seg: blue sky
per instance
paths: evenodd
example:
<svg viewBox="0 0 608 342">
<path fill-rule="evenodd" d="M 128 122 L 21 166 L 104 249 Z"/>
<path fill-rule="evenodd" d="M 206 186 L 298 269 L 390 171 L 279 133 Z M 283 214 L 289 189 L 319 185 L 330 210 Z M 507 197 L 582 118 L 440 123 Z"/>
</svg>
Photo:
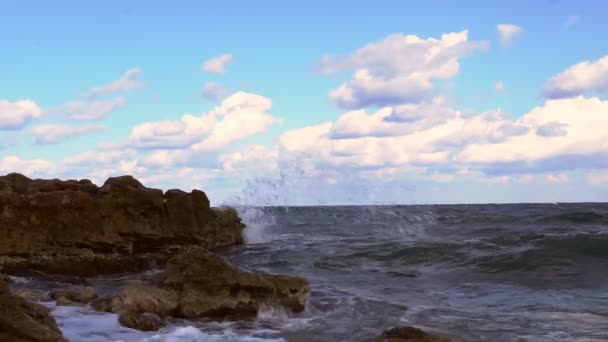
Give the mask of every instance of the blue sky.
<svg viewBox="0 0 608 342">
<path fill-rule="evenodd" d="M 98 1 L 0 1 L 0 172 L 20 171 L 32 177 L 91 178 L 100 184 L 108 176 L 129 173 L 156 187 L 204 188 L 215 203 L 242 201 L 281 204 L 497 202 L 606 200 L 608 189 L 608 137 L 603 126 L 608 123 L 608 46 L 600 39 L 608 34 L 604 14 L 608 9 L 604 1 L 458 1 L 395 1 L 353 2 L 213 1 Z"/>
</svg>

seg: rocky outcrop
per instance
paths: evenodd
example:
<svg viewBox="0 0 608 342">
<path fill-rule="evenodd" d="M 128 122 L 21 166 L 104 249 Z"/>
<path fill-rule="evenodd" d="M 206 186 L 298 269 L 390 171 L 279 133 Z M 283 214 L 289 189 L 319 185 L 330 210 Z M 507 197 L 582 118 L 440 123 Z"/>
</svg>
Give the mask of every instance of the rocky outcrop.
<svg viewBox="0 0 608 342">
<path fill-rule="evenodd" d="M 220 316 L 251 314 L 255 315 L 260 307 L 265 304 L 282 306 L 294 312 L 304 311 L 306 298 L 309 291 L 309 285 L 303 278 L 263 273 L 254 273 L 241 270 L 227 262 L 224 258 L 209 252 L 201 248 L 191 248 L 191 249 L 170 259 L 166 267 L 166 276 L 165 285 L 169 288 L 175 289 L 179 295 L 178 313 L 182 318 L 193 318 L 205 316 Z"/>
<path fill-rule="evenodd" d="M 294 312 L 300 312 L 304 310 L 306 298 L 309 291 L 309 285 L 303 278 L 243 271 L 232 265 L 223 258 L 199 247 L 190 249 L 170 259 L 166 266 L 164 286 L 160 288 L 151 287 L 140 282 L 132 282 L 113 298 L 104 298 L 93 301 L 92 305 L 96 310 L 119 313 L 123 325 L 138 329 L 162 326 L 166 319 L 175 318 L 193 319 L 198 318 L 220 318 L 240 316 L 255 316 L 260 308 L 264 305 L 282 306 Z"/>
<path fill-rule="evenodd" d="M 84 287 L 79 287 L 71 289 L 58 289 L 50 291 L 50 298 L 56 300 L 58 305 L 79 305 L 88 303 L 92 301 L 97 298 L 97 294 L 95 289 L 89 285 Z"/>
<path fill-rule="evenodd" d="M 383 332 L 382 335 L 374 339 L 373 342 L 449 342 L 449 340 L 445 338 L 432 334 L 423 331 L 423 330 L 413 327 L 396 327 Z"/>
<path fill-rule="evenodd" d="M 293 312 L 303 312 L 309 289 L 308 283 L 303 278 L 240 270 L 208 249 L 243 243 L 243 224 L 234 209 L 212 209 L 205 193 L 195 190 L 189 193 L 178 190 L 163 191 L 145 187 L 131 176 L 110 178 L 100 188 L 87 180 L 32 180 L 18 173 L 0 177 L 0 272 L 7 274 L 39 278 L 54 284 L 49 296 L 60 305 L 90 305 L 97 310 L 117 313 L 121 324 L 139 330 L 157 330 L 172 318 L 219 318 L 255 315 L 263 305 L 281 306 Z M 0 307 L 0 341 L 63 341 L 62 337 L 46 308 L 9 293 L 5 283 L 0 280 Z M 115 295 L 98 298 L 94 288 L 85 286 L 90 283 L 85 277 L 162 268 L 166 269 L 160 277 L 154 276 L 154 286 L 134 281 Z M 36 301 L 49 299 L 36 291 L 21 290 L 20 296 Z M 66 288 L 56 290 L 58 283 Z"/>
<path fill-rule="evenodd" d="M 13 292 L 14 295 L 22 298 L 28 301 L 33 302 L 48 301 L 50 298 L 48 294 L 39 290 L 22 288 L 23 289 L 18 289 L 14 291 Z"/>
<path fill-rule="evenodd" d="M 0 341 L 23 342 L 61 342 L 65 341 L 54 320 L 50 315 L 49 310 L 43 306 L 35 303 L 32 303 L 20 297 L 11 294 L 8 285 L 4 282 L 0 280 Z"/>
<path fill-rule="evenodd" d="M 32 180 L 18 173 L 0 177 L 0 263 L 6 273 L 21 269 L 37 270 L 49 273 L 87 276 L 139 270 L 149 268 L 151 263 L 166 261 L 166 255 L 173 254 L 172 250 L 194 245 L 209 248 L 243 243 L 242 233 L 244 228 L 235 210 L 230 209 L 222 210 L 210 208 L 209 200 L 203 191 L 195 190 L 189 193 L 178 190 L 163 191 L 144 187 L 140 182 L 130 176 L 110 178 L 100 188 L 88 180 Z"/>
</svg>

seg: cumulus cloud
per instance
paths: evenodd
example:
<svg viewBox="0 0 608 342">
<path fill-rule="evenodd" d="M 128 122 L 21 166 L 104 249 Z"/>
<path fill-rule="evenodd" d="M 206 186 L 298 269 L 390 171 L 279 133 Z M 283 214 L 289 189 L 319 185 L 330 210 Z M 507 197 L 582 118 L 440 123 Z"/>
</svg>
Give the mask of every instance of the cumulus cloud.
<svg viewBox="0 0 608 342">
<path fill-rule="evenodd" d="M 595 61 L 585 61 L 574 65 L 557 75 L 549 79 L 545 85 L 543 93 L 544 97 L 548 99 L 552 99 L 572 97 L 588 93 L 593 93 L 608 96 L 608 54 Z"/>
<path fill-rule="evenodd" d="M 207 82 L 203 87 L 201 91 L 201 92 L 203 96 L 204 97 L 209 100 L 216 101 L 220 99 L 225 96 L 226 92 L 226 91 L 222 85 L 218 83 L 214 82 Z"/>
<path fill-rule="evenodd" d="M 260 145 L 252 145 L 245 147 L 242 151 L 231 153 L 227 153 L 220 156 L 220 160 L 223 164 L 224 170 L 231 172 L 245 172 L 249 174 L 256 173 L 267 173 L 277 168 L 278 156 L 278 151 L 268 149 L 264 146 Z"/>
<path fill-rule="evenodd" d="M 343 167 L 364 170 L 376 169 L 385 170 L 408 166 L 417 167 L 440 175 L 453 174 L 463 169 L 488 175 L 504 175 L 524 173 L 537 173 L 570 170 L 577 168 L 608 167 L 608 145 L 603 128 L 608 126 L 608 102 L 595 98 L 578 97 L 573 99 L 551 100 L 517 119 L 502 111 L 490 111 L 475 115 L 469 115 L 453 109 L 445 104 L 426 104 L 410 105 L 408 111 L 416 113 L 416 106 L 427 115 L 409 120 L 392 120 L 400 106 L 382 108 L 370 113 L 364 110 L 352 111 L 343 114 L 335 121 L 285 132 L 279 139 L 280 159 L 298 158 L 305 156 L 320 168 Z M 436 110 L 437 115 L 432 115 L 432 109 Z"/>
<path fill-rule="evenodd" d="M 502 142 L 493 144 L 481 143 L 468 145 L 460 154 L 457 159 L 463 161 L 481 163 L 515 163 L 512 168 L 520 168 L 525 171 L 526 165 L 516 163 L 542 162 L 549 168 L 553 169 L 582 167 L 589 166 L 592 160 L 608 152 L 608 140 L 606 140 L 604 127 L 608 127 L 608 101 L 603 101 L 597 98 L 590 98 L 579 97 L 570 99 L 549 100 L 543 106 L 537 107 L 517 120 L 520 124 L 535 129 L 527 134 L 513 137 Z"/>
<path fill-rule="evenodd" d="M 45 176 L 51 174 L 56 167 L 51 162 L 39 159 L 34 159 L 30 160 L 22 159 L 16 156 L 6 156 L 0 160 L 0 173 L 5 174 L 15 172 L 21 173 L 31 177 L 40 176 Z"/>
<path fill-rule="evenodd" d="M 34 102 L 30 100 L 21 100 L 13 102 L 5 100 L 0 100 L 0 130 L 17 130 L 21 129 L 28 124 L 31 120 L 39 118 L 42 116 L 42 112 L 39 106 Z"/>
<path fill-rule="evenodd" d="M 133 68 L 126 71 L 120 78 L 102 86 L 92 88 L 92 89 L 82 95 L 83 98 L 89 98 L 116 93 L 124 92 L 141 89 L 143 86 L 139 79 L 141 73 L 141 69 L 137 68 Z"/>
<path fill-rule="evenodd" d="M 201 70 L 208 73 L 224 74 L 226 66 L 233 58 L 232 54 L 223 54 L 223 55 L 210 59 L 201 65 Z"/>
<path fill-rule="evenodd" d="M 180 121 L 170 121 L 148 122 L 135 126 L 132 130 L 128 140 L 128 146 L 140 149 L 182 149 L 191 147 L 195 151 L 212 151 L 224 148 L 235 142 L 255 134 L 264 132 L 268 126 L 276 122 L 276 118 L 266 112 L 272 107 L 272 100 L 259 95 L 242 92 L 238 92 L 223 100 L 221 104 L 211 111 L 198 116 L 187 114 L 182 117 Z"/>
<path fill-rule="evenodd" d="M 88 101 L 78 100 L 72 101 L 58 107 L 50 108 L 47 112 L 52 114 L 55 113 L 60 113 L 65 115 L 67 119 L 78 121 L 94 121 L 103 119 L 112 112 L 122 107 L 126 104 L 126 99 L 123 97 L 116 97 L 118 98 L 109 99 Z"/>
<path fill-rule="evenodd" d="M 414 102 L 418 102 L 430 95 L 435 80 L 449 79 L 457 74 L 460 68 L 459 59 L 477 50 L 487 46 L 486 42 L 472 42 L 468 40 L 468 30 L 463 32 L 443 34 L 440 39 L 432 38 L 423 39 L 414 35 L 393 34 L 381 41 L 367 45 L 346 56 L 337 58 L 327 56 L 322 59 L 320 67 L 322 73 L 328 74 L 344 71 L 354 71 L 353 78 L 331 92 L 330 97 L 339 107 L 347 109 L 358 109 L 373 105 L 383 106 Z"/>
<path fill-rule="evenodd" d="M 40 125 L 32 128 L 31 132 L 36 138 L 36 143 L 41 145 L 52 144 L 57 144 L 69 138 L 77 136 L 85 135 L 90 133 L 104 131 L 107 127 L 100 125 L 75 126 L 56 124 L 48 124 L 44 125 Z"/>
<path fill-rule="evenodd" d="M 496 27 L 499 33 L 500 37 L 501 45 L 506 47 L 516 38 L 523 32 L 523 29 L 519 26 L 512 24 L 500 24 Z"/>
<path fill-rule="evenodd" d="M 545 137 L 550 137 L 563 136 L 567 135 L 567 125 L 556 121 L 553 121 L 543 124 L 536 129 L 537 135 Z"/>
</svg>

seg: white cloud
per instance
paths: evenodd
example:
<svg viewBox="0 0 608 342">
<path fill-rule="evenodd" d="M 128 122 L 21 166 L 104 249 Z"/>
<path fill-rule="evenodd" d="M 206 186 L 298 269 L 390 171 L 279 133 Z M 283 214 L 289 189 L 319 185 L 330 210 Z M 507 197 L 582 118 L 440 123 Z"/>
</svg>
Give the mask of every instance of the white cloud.
<svg viewBox="0 0 608 342">
<path fill-rule="evenodd" d="M 218 83 L 214 82 L 207 82 L 203 87 L 201 92 L 204 97 L 209 100 L 216 101 L 220 99 L 225 96 L 226 92 L 226 91 L 222 85 Z"/>
<path fill-rule="evenodd" d="M 229 172 L 246 172 L 247 174 L 260 173 L 264 174 L 277 168 L 278 156 L 278 151 L 272 150 L 268 150 L 265 146 L 259 145 L 252 145 L 244 148 L 242 151 L 238 152 L 224 154 L 220 156 L 220 160 L 223 164 L 225 170 Z"/>
<path fill-rule="evenodd" d="M 330 97 L 339 107 L 349 109 L 358 109 L 373 105 L 383 106 L 411 102 L 418 102 L 429 95 L 435 80 L 449 79 L 457 74 L 460 68 L 459 59 L 477 50 L 487 47 L 486 42 L 468 42 L 468 30 L 456 33 L 443 34 L 440 39 L 431 38 L 423 39 L 413 35 L 393 34 L 379 42 L 369 44 L 344 57 L 336 58 L 325 56 L 321 62 L 321 72 L 326 73 L 332 73 L 353 70 L 354 77 L 330 93 Z"/>
<path fill-rule="evenodd" d="M 543 93 L 544 97 L 550 99 L 572 97 L 588 93 L 593 93 L 608 96 L 608 55 L 607 55 L 593 62 L 589 61 L 582 62 L 574 65 L 557 75 L 549 79 L 545 85 Z"/>
<path fill-rule="evenodd" d="M 73 156 L 68 157 L 64 159 L 63 163 L 71 168 L 76 167 L 89 166 L 93 165 L 97 166 L 102 165 L 109 165 L 116 164 L 120 161 L 132 158 L 136 156 L 136 151 L 132 149 L 120 149 L 122 150 L 102 151 L 89 151 Z"/>
<path fill-rule="evenodd" d="M 578 97 L 574 99 L 552 100 L 517 119 L 512 119 L 509 114 L 499 111 L 491 111 L 472 116 L 450 108 L 444 103 L 410 105 L 409 112 L 414 113 L 418 110 L 427 115 L 410 120 L 392 120 L 400 106 L 382 108 L 372 113 L 362 110 L 344 113 L 335 121 L 285 132 L 279 139 L 280 160 L 309 160 L 320 169 L 335 168 L 362 170 L 385 170 L 406 167 L 413 167 L 436 178 L 449 179 L 443 176 L 466 169 L 468 175 L 505 175 L 523 173 L 548 173 L 553 174 L 557 171 L 596 167 L 608 167 L 608 142 L 605 138 L 605 129 L 608 125 L 608 102 L 595 98 Z"/>
<path fill-rule="evenodd" d="M 211 111 L 198 116 L 187 114 L 182 117 L 180 121 L 171 121 L 149 122 L 138 125 L 133 128 L 128 140 L 128 144 L 133 147 L 143 149 L 182 149 L 191 147 L 196 151 L 214 151 L 222 149 L 235 142 L 255 134 L 264 132 L 268 126 L 278 121 L 272 116 L 266 112 L 273 106 L 271 100 L 259 95 L 242 92 L 238 92 L 223 100 L 221 104 Z"/>
<path fill-rule="evenodd" d="M 511 137 L 502 142 L 493 144 L 482 143 L 468 145 L 457 158 L 462 161 L 487 163 L 494 162 L 525 162 L 538 161 L 543 159 L 574 155 L 591 155 L 599 153 L 608 153 L 608 142 L 606 138 L 605 127 L 608 127 L 608 101 L 603 101 L 597 98 L 589 98 L 579 97 L 570 99 L 549 100 L 542 107 L 537 107 L 517 120 L 521 124 L 535 130 L 523 135 Z M 563 165 L 572 168 L 585 166 L 583 165 Z"/>
<path fill-rule="evenodd" d="M 224 74 L 226 66 L 233 58 L 232 54 L 225 54 L 220 56 L 210 59 L 201 65 L 201 70 L 208 73 Z"/>
<path fill-rule="evenodd" d="M 16 156 L 6 156 L 0 160 L 0 173 L 6 174 L 16 172 L 32 177 L 37 176 L 47 176 L 53 173 L 55 166 L 51 162 L 39 159 L 27 160 L 22 159 Z"/>
<path fill-rule="evenodd" d="M 88 98 L 115 93 L 124 92 L 141 89 L 144 85 L 139 81 L 139 77 L 141 73 L 141 69 L 137 68 L 133 68 L 128 70 L 117 80 L 111 82 L 103 86 L 96 87 L 81 95 L 84 98 Z"/>
<path fill-rule="evenodd" d="M 497 81 L 495 85 L 495 91 L 500 94 L 504 93 L 505 91 L 505 85 L 503 81 Z"/>
<path fill-rule="evenodd" d="M 511 24 L 500 24 L 496 27 L 499 33 L 502 46 L 507 46 L 516 38 L 523 32 L 523 29 L 519 26 Z"/>
<path fill-rule="evenodd" d="M 125 98 L 121 97 L 110 99 L 86 101 L 78 100 L 69 102 L 59 107 L 51 108 L 46 112 L 51 113 L 63 113 L 68 119 L 78 121 L 93 121 L 102 119 L 112 112 L 122 107 L 126 104 Z"/>
<path fill-rule="evenodd" d="M 30 100 L 21 100 L 13 102 L 5 100 L 0 100 L 0 130 L 19 130 L 29 123 L 31 120 L 39 118 L 42 116 L 42 112 L 39 106 L 34 102 Z"/>
<path fill-rule="evenodd" d="M 85 135 L 90 133 L 103 131 L 107 128 L 105 126 L 97 125 L 75 126 L 56 124 L 48 124 L 44 125 L 40 125 L 32 128 L 31 132 L 36 138 L 36 144 L 57 144 L 69 138 L 77 136 Z"/>
</svg>

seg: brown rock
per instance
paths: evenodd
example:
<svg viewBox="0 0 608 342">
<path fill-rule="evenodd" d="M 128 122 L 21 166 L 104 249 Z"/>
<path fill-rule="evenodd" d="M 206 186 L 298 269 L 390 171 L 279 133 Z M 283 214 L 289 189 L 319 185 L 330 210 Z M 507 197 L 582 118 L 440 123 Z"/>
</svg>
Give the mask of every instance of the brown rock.
<svg viewBox="0 0 608 342">
<path fill-rule="evenodd" d="M 164 326 L 165 322 L 162 318 L 157 315 L 150 313 L 145 312 L 145 313 L 126 312 L 119 315 L 119 323 L 124 326 L 134 329 L 145 331 L 154 331 L 158 330 Z"/>
<path fill-rule="evenodd" d="M 109 310 L 104 310 L 116 313 L 123 313 L 127 312 L 136 313 L 153 313 L 161 317 L 173 316 L 178 306 L 178 297 L 177 292 L 171 289 L 165 289 L 149 287 L 138 281 L 134 281 L 125 288 L 114 298 L 110 301 Z M 103 306 L 98 304 L 99 308 Z"/>
<path fill-rule="evenodd" d="M 22 269 L 37 270 L 49 273 L 84 276 L 141 270 L 150 267 L 150 262 L 143 253 L 164 251 L 171 248 L 196 245 L 206 247 L 224 246 L 242 243 L 243 224 L 234 210 L 211 210 L 208 198 L 202 191 L 194 190 L 188 193 L 173 189 L 164 193 L 160 190 L 147 188 L 131 176 L 109 178 L 100 189 L 88 180 L 33 180 L 17 173 L 0 177 L 0 268 L 9 273 Z"/>
<path fill-rule="evenodd" d="M 65 341 L 54 320 L 51 316 L 48 309 L 41 305 L 29 302 L 22 298 L 12 295 L 6 283 L 0 281 L 0 341 L 23 342 L 61 342 Z"/>
<path fill-rule="evenodd" d="M 13 294 L 24 299 L 32 302 L 47 301 L 50 299 L 49 295 L 39 290 L 22 288 L 23 289 L 18 289 L 14 291 L 13 290 Z"/>
<path fill-rule="evenodd" d="M 71 300 L 65 297 L 58 297 L 56 300 L 56 304 L 59 306 L 78 306 L 82 307 L 86 305 L 85 303 L 77 302 Z"/>
<path fill-rule="evenodd" d="M 213 228 L 207 227 L 208 221 L 214 216 L 219 216 L 223 214 L 214 214 L 204 193 L 196 190 L 190 193 L 172 190 L 165 194 L 160 190 L 147 188 L 131 176 L 109 178 L 101 188 L 97 188 L 89 181 L 32 180 L 17 174 L 0 177 L 1 233 L 8 239 L 0 244 L 0 253 L 28 253 L 38 250 L 52 250 L 58 247 L 86 248 L 99 252 L 107 252 L 113 250 L 129 250 L 140 243 L 143 249 L 148 242 L 160 245 L 173 244 L 177 241 L 189 244 L 196 244 L 198 240 L 204 241 L 206 233 L 217 233 Z M 215 242 L 222 245 L 240 243 L 240 237 L 235 240 L 230 233 L 225 236 L 217 236 Z M 243 229 L 242 225 L 233 228 Z M 17 245 L 10 244 L 17 241 Z"/>
<path fill-rule="evenodd" d="M 64 303 L 76 302 L 79 303 L 88 303 L 97 298 L 97 294 L 94 288 L 90 286 L 84 287 L 79 287 L 67 290 L 62 289 L 60 290 L 52 290 L 50 293 L 50 297 L 55 300 L 60 301 L 60 300 Z M 64 305 L 69 305 L 68 303 Z"/>
<path fill-rule="evenodd" d="M 432 334 L 423 331 L 417 328 L 413 327 L 397 327 L 384 331 L 381 336 L 374 339 L 373 342 L 449 342 L 449 340 L 445 338 Z"/>
<path fill-rule="evenodd" d="M 177 290 L 179 295 L 179 316 L 186 318 L 192 318 L 204 316 L 255 315 L 260 307 L 265 304 L 283 306 L 295 312 L 303 312 L 309 288 L 308 284 L 303 278 L 261 273 L 254 273 L 241 270 L 229 263 L 224 259 L 201 248 L 191 248 L 191 249 L 170 259 L 167 264 L 165 284 L 169 287 Z"/>
</svg>

